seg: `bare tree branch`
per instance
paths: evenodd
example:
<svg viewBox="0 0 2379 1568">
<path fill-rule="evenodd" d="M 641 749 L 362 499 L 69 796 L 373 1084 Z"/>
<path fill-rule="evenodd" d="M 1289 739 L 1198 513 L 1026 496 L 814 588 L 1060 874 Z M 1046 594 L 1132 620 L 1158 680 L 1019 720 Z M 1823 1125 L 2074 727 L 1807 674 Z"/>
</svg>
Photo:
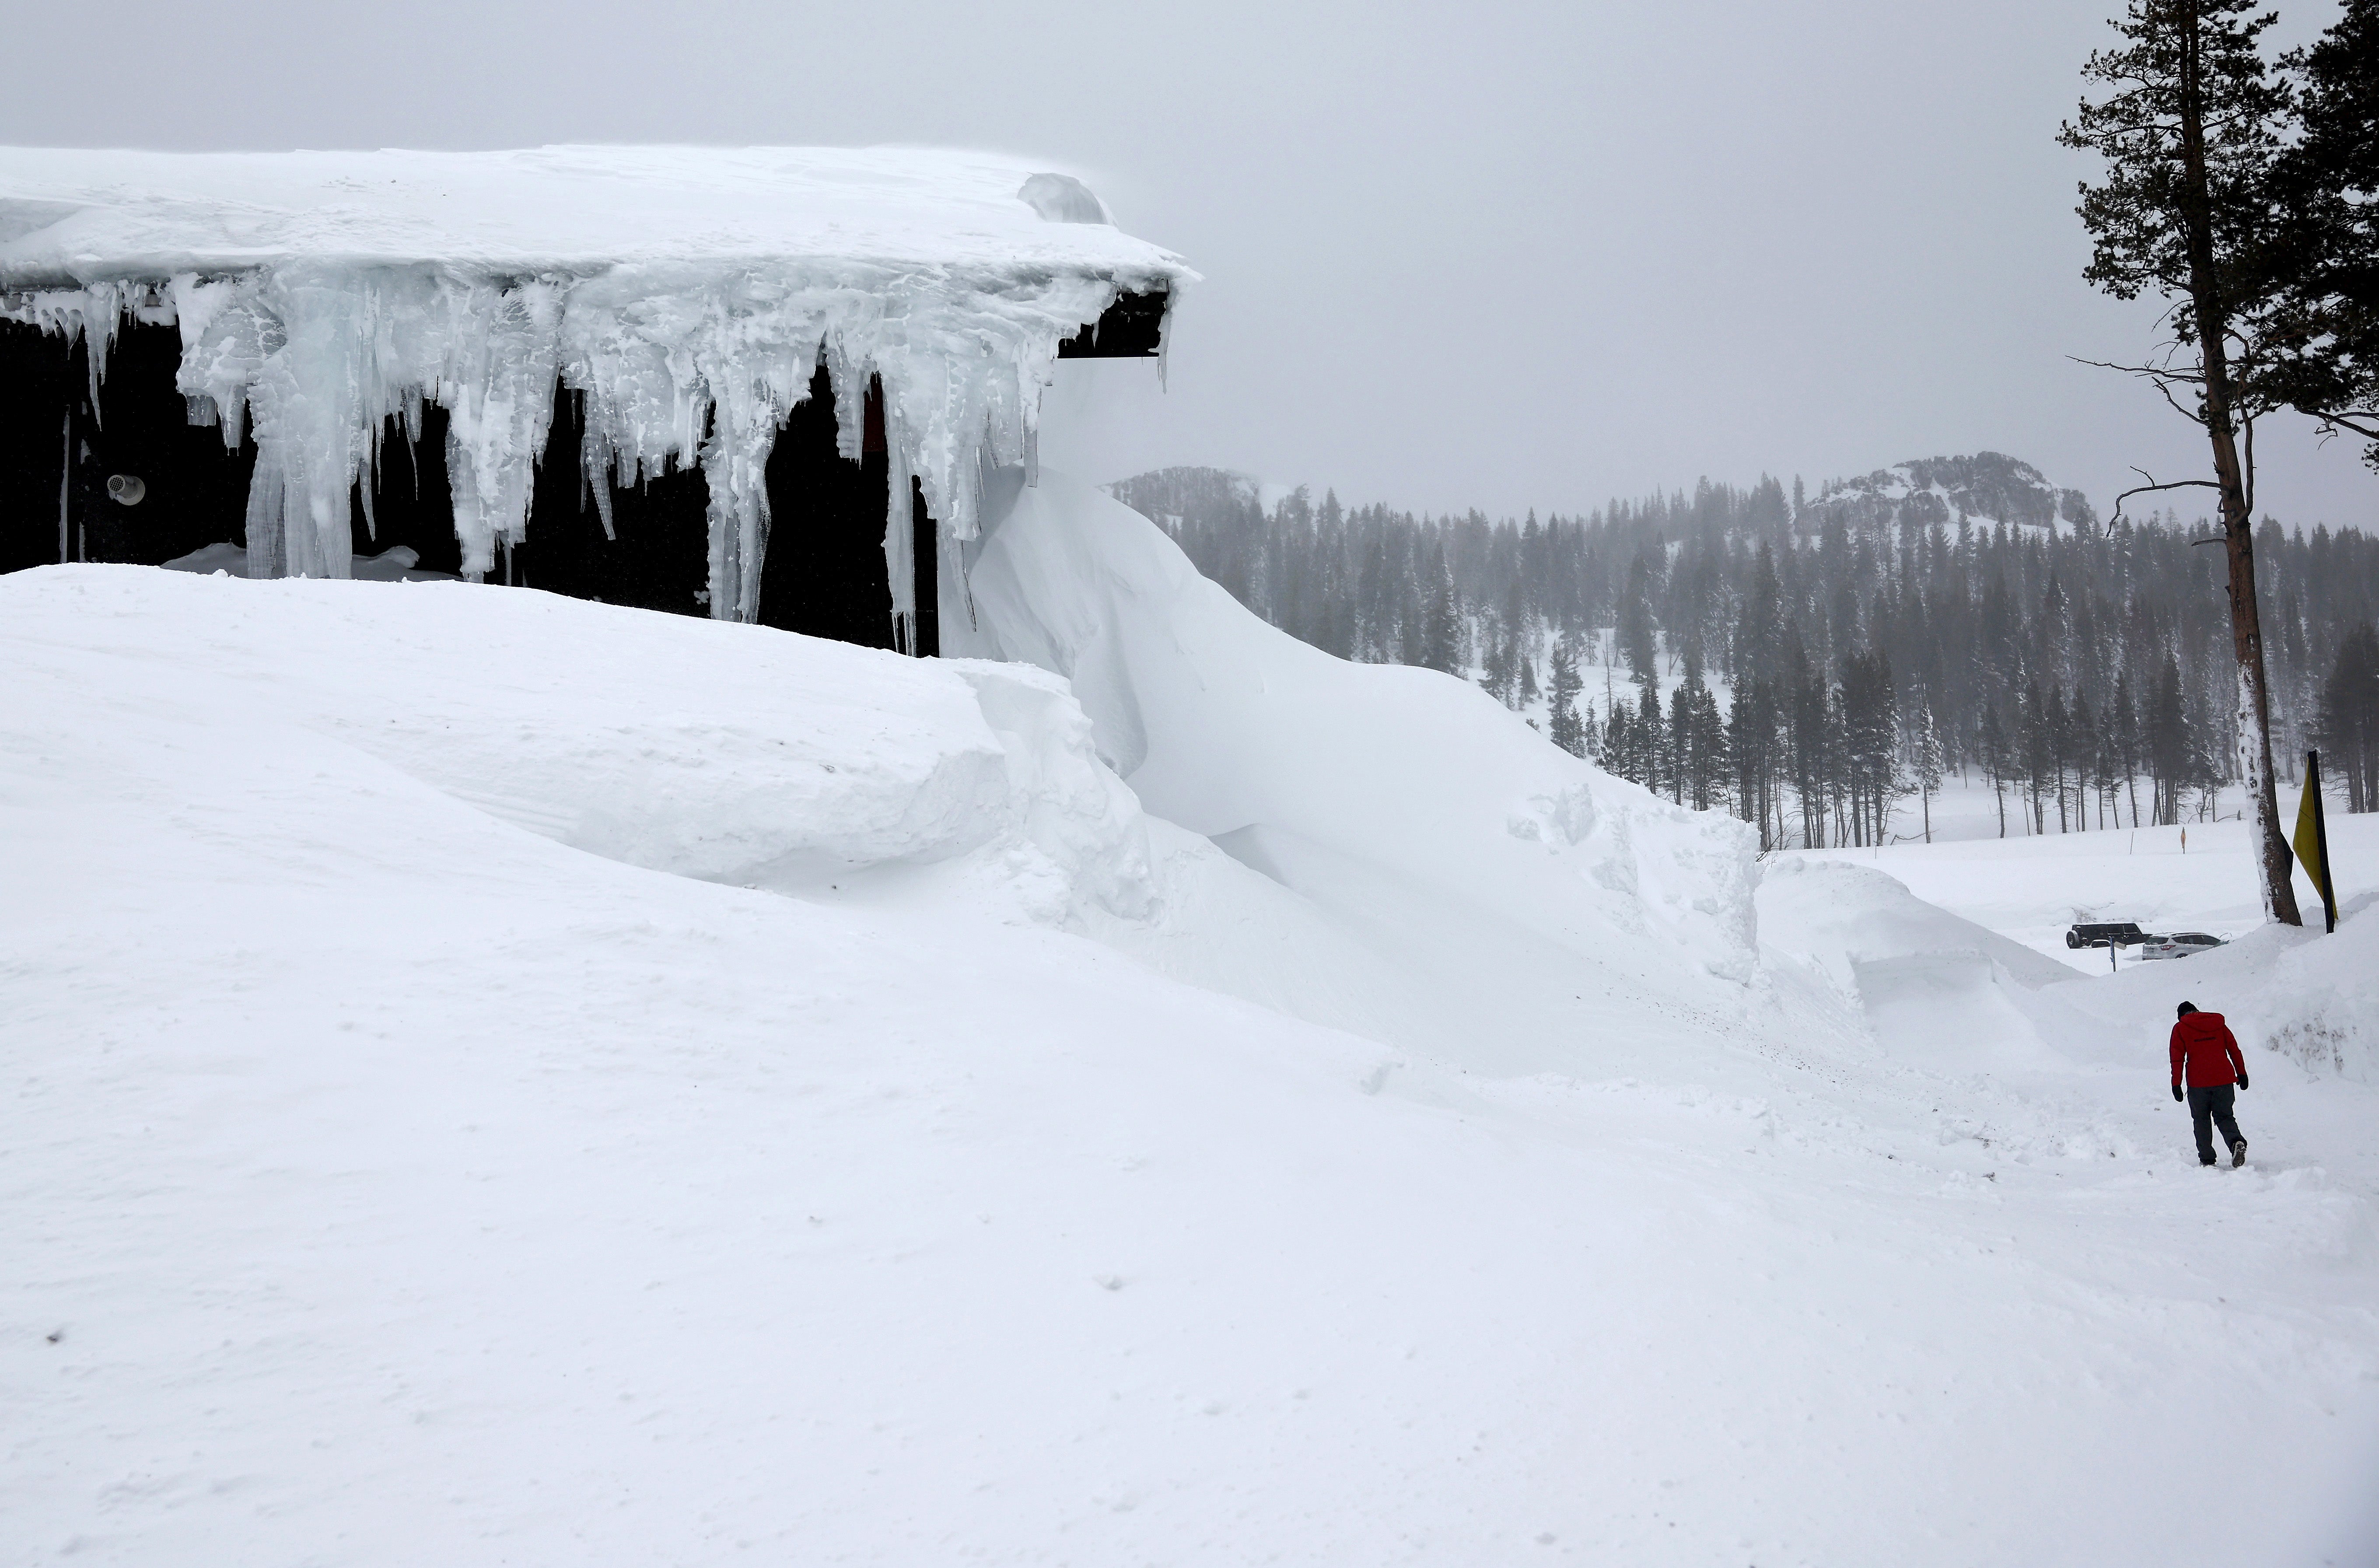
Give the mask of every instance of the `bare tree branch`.
<svg viewBox="0 0 2379 1568">
<path fill-rule="evenodd" d="M 2196 369 L 2174 369 L 2154 365 L 2128 365 L 2069 356 L 2073 362 L 2092 368 L 2107 368 L 2127 374 L 2141 376 L 2156 380 L 2192 383 L 2202 379 Z"/>
<path fill-rule="evenodd" d="M 2122 515 L 2124 503 L 2131 497 L 2138 494 L 2166 491 L 2187 488 L 2221 488 L 2216 482 L 2204 479 L 2166 482 L 2158 482 L 2145 471 L 2133 466 L 2131 471 L 2140 474 L 2148 483 L 2123 491 L 2117 498 L 2115 507 L 2107 521 L 2109 531 Z"/>
<path fill-rule="evenodd" d="M 2379 440 L 2379 412 L 2356 409 L 2338 412 L 2325 411 L 2308 411 L 2310 416 L 2325 427 L 2336 427 L 2369 440 Z M 2324 440 L 2332 439 L 2337 431 L 2325 428 Z"/>
<path fill-rule="evenodd" d="M 2170 385 L 2162 380 L 2152 383 L 2175 412 L 2203 427 L 2206 422 L 2203 416 L 2183 407 L 2175 397 Z"/>
</svg>

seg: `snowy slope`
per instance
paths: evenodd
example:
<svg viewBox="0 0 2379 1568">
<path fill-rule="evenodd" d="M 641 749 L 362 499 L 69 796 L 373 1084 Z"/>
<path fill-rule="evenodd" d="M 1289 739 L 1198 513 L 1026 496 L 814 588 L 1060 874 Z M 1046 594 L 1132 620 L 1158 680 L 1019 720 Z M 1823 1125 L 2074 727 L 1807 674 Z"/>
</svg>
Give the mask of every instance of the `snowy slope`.
<svg viewBox="0 0 2379 1568">
<path fill-rule="evenodd" d="M 1173 643 L 1119 646 L 1087 719 L 1047 677 L 456 584 L 250 583 L 118 568 L 55 568 L 0 579 L 0 1010 L 10 1073 L 0 1152 L 0 1514 L 11 1560 L 137 1562 L 1169 1562 L 2074 1564 L 2361 1561 L 2379 1534 L 2366 1481 L 2379 1454 L 2379 1154 L 2265 1122 L 2278 1158 L 2240 1174 L 2182 1170 L 2157 1058 L 1910 1056 L 1861 988 L 1878 964 L 1965 953 L 2044 1007 L 2081 991 L 1866 874 L 1811 909 L 1758 890 L 1766 950 L 1741 979 L 1722 972 L 1751 884 L 1708 830 L 1569 764 L 1543 772 L 1447 681 L 1370 698 L 1217 614 L 1108 537 L 1101 591 L 1018 571 L 996 609 L 992 537 L 975 585 L 1003 634 L 1099 628 L 1058 614 L 1119 594 Z M 1439 1015 L 1401 1040 L 1315 1026 L 1383 973 Z M 1330 706 L 1369 700 L 1419 716 L 1405 747 L 1346 758 L 1334 801 L 1298 780 L 1366 736 Z M 1128 694 L 1148 746 L 1126 788 L 1097 764 Z M 1514 805 L 1576 785 L 1594 814 L 1576 835 Z M 2175 1498 L 2219 1437 L 2225 1506 Z M 1166 976 L 1202 969 L 1296 1006 L 1262 1007 Z M 1238 761 L 1208 771 L 1186 744 L 1202 722 Z M 1553 983 L 1592 989 L 1550 1039 Z M 2379 1092 L 2329 1078 L 2342 1117 Z"/>
<path fill-rule="evenodd" d="M 1203 577 L 1154 524 L 1104 493 L 1045 471 L 1037 487 L 993 486 L 983 540 L 969 551 L 972 632 L 946 613 L 945 647 L 1033 663 L 1067 677 L 1094 724 L 1099 746 L 1156 816 L 1202 836 L 1318 913 L 1327 946 L 1384 959 L 1353 973 L 1288 946 L 1270 928 L 1216 965 L 1207 933 L 1178 943 L 1171 925 L 1117 935 L 1124 945 L 1187 977 L 1482 1070 L 1576 1069 L 1584 1040 L 1606 1066 L 1693 1017 L 1738 1021 L 1757 997 L 1751 833 L 1725 817 L 1685 811 L 1565 754 L 1472 685 L 1424 669 L 1346 664 L 1262 623 Z M 1498 995 L 1502 1027 L 1480 1030 L 1474 994 L 1483 987 Z M 1183 868 L 1192 888 L 1213 878 L 1213 868 Z M 1283 983 L 1266 955 L 1290 967 Z"/>
</svg>

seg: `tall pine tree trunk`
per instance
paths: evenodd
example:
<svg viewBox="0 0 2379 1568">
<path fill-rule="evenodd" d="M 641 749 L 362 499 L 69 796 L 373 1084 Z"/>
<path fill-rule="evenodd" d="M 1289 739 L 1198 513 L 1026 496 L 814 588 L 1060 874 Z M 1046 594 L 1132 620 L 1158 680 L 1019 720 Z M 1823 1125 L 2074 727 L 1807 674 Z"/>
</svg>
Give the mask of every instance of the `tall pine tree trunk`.
<svg viewBox="0 0 2379 1568">
<path fill-rule="evenodd" d="M 2230 609 L 2238 681 L 2235 735 L 2241 780 L 2253 810 L 2265 918 L 2292 925 L 2302 924 L 2291 881 L 2289 850 L 2279 826 L 2270 748 L 2270 706 L 2254 580 L 2250 509 L 2237 441 L 2226 344 L 2229 319 L 2214 267 L 2212 226 L 2204 125 L 2203 36 L 2192 3 L 2183 48 L 2180 103 L 2190 289 L 2200 342 L 2204 421 L 2212 448 L 2226 537 Z"/>
</svg>

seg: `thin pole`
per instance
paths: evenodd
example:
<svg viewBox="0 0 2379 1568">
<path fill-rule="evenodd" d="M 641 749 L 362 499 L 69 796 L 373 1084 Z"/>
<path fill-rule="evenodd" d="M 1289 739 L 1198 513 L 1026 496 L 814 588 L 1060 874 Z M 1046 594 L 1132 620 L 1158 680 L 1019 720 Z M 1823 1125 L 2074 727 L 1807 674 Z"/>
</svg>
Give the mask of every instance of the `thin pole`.
<svg viewBox="0 0 2379 1568">
<path fill-rule="evenodd" d="M 2307 753 L 2307 771 L 2305 788 L 2311 793 L 2316 857 L 2324 902 L 2326 934 L 2334 934 L 2337 921 L 2337 907 L 2325 838 L 2325 820 L 2322 795 L 2317 750 Z"/>
</svg>

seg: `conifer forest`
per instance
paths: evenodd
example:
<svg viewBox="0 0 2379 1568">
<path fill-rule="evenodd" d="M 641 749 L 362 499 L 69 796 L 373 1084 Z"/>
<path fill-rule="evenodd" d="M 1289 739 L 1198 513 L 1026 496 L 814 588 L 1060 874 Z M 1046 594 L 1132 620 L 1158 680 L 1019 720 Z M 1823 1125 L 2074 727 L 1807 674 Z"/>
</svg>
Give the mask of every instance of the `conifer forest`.
<svg viewBox="0 0 2379 1568">
<path fill-rule="evenodd" d="M 1809 492 L 1774 478 L 1610 503 L 1583 516 L 1425 516 L 1294 491 L 1267 507 L 1250 480 L 1215 469 L 1175 467 L 1117 483 L 1113 493 L 1165 527 L 1200 571 L 1282 631 L 1348 660 L 1427 666 L 1473 681 L 1571 751 L 1685 805 L 1728 810 L 1758 827 L 1764 846 L 1863 845 L 1917 836 L 1945 777 L 1960 775 L 1994 791 L 2002 833 L 2044 833 L 2200 819 L 2236 776 L 2236 674 L 2219 528 L 2167 513 L 2102 521 L 2078 492 L 2053 488 L 2028 464 L 1986 453 L 1917 462 Z M 2316 746 L 2339 808 L 2379 810 L 2379 537 L 2357 528 L 2291 530 L 2265 518 L 2255 537 L 2274 701 L 2274 749 L 2290 779 Z"/>
</svg>

